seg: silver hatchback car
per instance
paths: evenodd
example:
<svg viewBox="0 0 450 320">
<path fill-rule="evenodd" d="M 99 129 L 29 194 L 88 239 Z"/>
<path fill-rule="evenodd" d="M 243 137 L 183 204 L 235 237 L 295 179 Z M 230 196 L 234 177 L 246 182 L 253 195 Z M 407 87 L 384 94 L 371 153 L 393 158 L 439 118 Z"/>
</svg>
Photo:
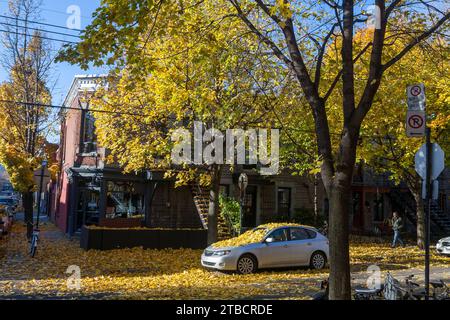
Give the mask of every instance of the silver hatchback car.
<svg viewBox="0 0 450 320">
<path fill-rule="evenodd" d="M 437 254 L 448 255 L 450 256 L 450 237 L 446 237 L 446 238 L 441 239 L 437 242 L 436 247 L 436 251 L 439 253 Z"/>
<path fill-rule="evenodd" d="M 283 226 L 266 231 L 262 241 L 241 246 L 225 247 L 215 247 L 211 246 L 205 249 L 201 257 L 201 263 L 203 267 L 219 270 L 223 270 L 236 271 L 242 274 L 249 274 L 254 272 L 258 269 L 267 268 L 298 266 L 309 266 L 315 269 L 321 269 L 325 267 L 329 256 L 329 242 L 327 238 L 321 234 L 313 227 L 301 226 Z M 256 228 L 251 232 L 261 231 L 261 228 Z"/>
</svg>

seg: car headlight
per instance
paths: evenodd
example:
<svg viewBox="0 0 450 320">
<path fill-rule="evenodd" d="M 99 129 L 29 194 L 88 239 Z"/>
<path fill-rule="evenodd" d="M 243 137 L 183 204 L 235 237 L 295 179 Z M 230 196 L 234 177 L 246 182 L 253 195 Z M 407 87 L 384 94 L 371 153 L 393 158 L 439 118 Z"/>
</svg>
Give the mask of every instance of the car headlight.
<svg viewBox="0 0 450 320">
<path fill-rule="evenodd" d="M 213 254 L 215 256 L 223 256 L 227 255 L 232 251 L 230 250 L 220 250 L 218 251 L 214 251 Z"/>
</svg>

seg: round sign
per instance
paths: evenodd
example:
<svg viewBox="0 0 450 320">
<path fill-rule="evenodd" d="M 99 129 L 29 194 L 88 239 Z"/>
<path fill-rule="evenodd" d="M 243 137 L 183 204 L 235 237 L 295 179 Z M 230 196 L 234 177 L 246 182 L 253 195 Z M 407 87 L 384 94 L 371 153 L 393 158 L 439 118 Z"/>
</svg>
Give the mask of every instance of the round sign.
<svg viewBox="0 0 450 320">
<path fill-rule="evenodd" d="M 424 119 L 421 116 L 417 115 L 413 115 L 408 119 L 408 123 L 411 128 L 416 129 L 417 129 L 422 127 L 424 123 Z"/>
<path fill-rule="evenodd" d="M 417 96 L 421 94 L 422 90 L 420 86 L 415 86 L 411 87 L 410 91 L 412 96 Z"/>
<path fill-rule="evenodd" d="M 238 180 L 238 185 L 241 190 L 245 190 L 247 188 L 248 182 L 248 178 L 246 174 L 245 173 L 241 173 Z"/>
</svg>

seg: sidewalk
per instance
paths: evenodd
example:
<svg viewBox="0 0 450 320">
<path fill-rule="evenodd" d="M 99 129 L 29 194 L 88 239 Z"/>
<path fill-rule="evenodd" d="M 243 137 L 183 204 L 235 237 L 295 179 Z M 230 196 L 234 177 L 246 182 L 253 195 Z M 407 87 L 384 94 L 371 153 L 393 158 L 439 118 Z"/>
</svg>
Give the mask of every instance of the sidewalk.
<svg viewBox="0 0 450 320">
<path fill-rule="evenodd" d="M 403 282 L 406 277 L 410 275 L 414 275 L 413 281 L 419 284 L 424 285 L 424 269 L 418 268 L 409 268 L 409 269 L 390 271 L 388 272 L 395 277 L 399 281 Z M 450 266 L 446 267 L 434 267 L 430 266 L 430 280 L 437 280 L 441 279 L 449 285 L 450 285 Z M 352 286 L 360 285 L 365 286 L 368 278 L 373 273 L 361 272 L 356 273 L 352 273 Z M 383 282 L 387 273 L 387 272 L 381 270 L 381 276 Z"/>
<path fill-rule="evenodd" d="M 19 221 L 23 222 L 24 220 L 24 213 L 22 212 L 18 212 L 14 214 L 15 220 L 15 221 Z M 49 217 L 46 215 L 42 215 L 42 213 L 39 217 L 40 224 L 41 222 L 45 222 L 44 223 L 49 221 Z M 37 212 L 34 212 L 33 215 L 33 221 L 35 224 L 37 217 Z"/>
</svg>

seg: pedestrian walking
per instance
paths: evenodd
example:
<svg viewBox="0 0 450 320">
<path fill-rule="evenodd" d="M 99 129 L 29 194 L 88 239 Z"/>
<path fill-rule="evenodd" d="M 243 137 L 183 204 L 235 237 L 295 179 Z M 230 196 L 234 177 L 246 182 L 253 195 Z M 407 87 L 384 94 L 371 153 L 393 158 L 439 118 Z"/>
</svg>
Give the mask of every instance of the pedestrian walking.
<svg viewBox="0 0 450 320">
<path fill-rule="evenodd" d="M 400 235 L 401 230 L 403 227 L 403 221 L 402 219 L 397 212 L 393 212 L 392 224 L 392 228 L 394 232 L 393 240 L 392 244 L 392 248 L 394 248 L 395 247 L 397 243 L 399 243 L 404 247 L 405 245 Z"/>
</svg>

